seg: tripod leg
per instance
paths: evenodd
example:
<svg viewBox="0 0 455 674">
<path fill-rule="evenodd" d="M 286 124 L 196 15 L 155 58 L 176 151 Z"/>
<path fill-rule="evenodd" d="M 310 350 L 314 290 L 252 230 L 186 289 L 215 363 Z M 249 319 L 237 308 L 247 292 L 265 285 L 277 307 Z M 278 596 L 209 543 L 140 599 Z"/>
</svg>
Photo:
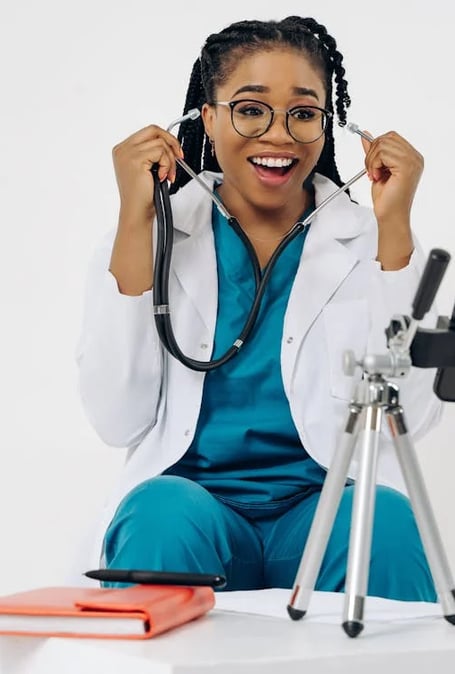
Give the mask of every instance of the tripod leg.
<svg viewBox="0 0 455 674">
<path fill-rule="evenodd" d="M 358 476 L 355 484 L 346 579 L 346 591 L 342 626 L 348 636 L 355 637 L 363 630 L 363 613 L 365 596 L 367 592 L 375 498 L 375 490 L 377 461 L 379 449 L 379 438 L 383 411 L 380 405 L 371 404 L 366 406 L 365 427 L 363 438 Z"/>
<path fill-rule="evenodd" d="M 349 414 L 339 447 L 334 454 L 333 461 L 327 473 L 296 577 L 293 588 L 290 602 L 287 608 L 289 616 L 294 620 L 298 620 L 304 616 L 307 610 L 311 594 L 314 588 L 342 495 L 354 449 L 361 406 L 351 403 L 349 410 Z"/>
<path fill-rule="evenodd" d="M 421 470 L 419 466 L 414 448 L 408 434 L 403 412 L 401 406 L 395 406 L 387 409 L 387 416 L 393 436 L 397 454 L 424 548 L 436 588 L 446 620 L 455 625 L 455 587 L 437 524 L 431 507 Z"/>
</svg>

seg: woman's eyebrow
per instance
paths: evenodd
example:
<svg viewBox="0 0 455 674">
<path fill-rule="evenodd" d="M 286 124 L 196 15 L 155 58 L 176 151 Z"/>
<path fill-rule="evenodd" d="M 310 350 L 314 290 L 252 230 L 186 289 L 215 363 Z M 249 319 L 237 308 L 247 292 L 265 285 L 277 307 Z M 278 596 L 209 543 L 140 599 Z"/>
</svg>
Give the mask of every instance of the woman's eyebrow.
<svg viewBox="0 0 455 674">
<path fill-rule="evenodd" d="M 233 94 L 234 96 L 238 94 L 247 92 L 260 93 L 270 93 L 270 88 L 266 86 L 257 84 L 248 84 L 241 87 Z M 319 98 L 315 90 L 309 88 L 303 87 L 293 87 L 291 92 L 295 95 L 300 96 L 311 96 L 319 100 Z"/>
</svg>

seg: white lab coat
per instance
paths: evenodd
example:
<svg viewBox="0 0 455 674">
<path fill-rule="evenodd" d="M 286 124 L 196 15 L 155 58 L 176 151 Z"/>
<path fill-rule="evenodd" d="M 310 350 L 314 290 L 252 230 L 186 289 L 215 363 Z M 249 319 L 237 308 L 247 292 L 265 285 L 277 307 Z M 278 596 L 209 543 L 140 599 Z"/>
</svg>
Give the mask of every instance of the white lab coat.
<svg viewBox="0 0 455 674">
<path fill-rule="evenodd" d="M 343 374 L 342 361 L 344 349 L 352 349 L 358 355 L 386 352 L 385 329 L 394 313 L 408 313 L 425 261 L 417 245 L 409 265 L 400 271 L 384 272 L 377 261 L 377 227 L 371 210 L 353 203 L 345 193 L 327 205 L 313 221 L 307 237 L 286 310 L 281 348 L 282 379 L 295 425 L 306 451 L 319 463 L 328 468 L 346 417 L 354 379 Z M 80 372 L 80 393 L 87 416 L 102 440 L 108 445 L 130 448 L 124 469 L 91 535 L 91 553 L 81 562 L 81 570 L 98 564 L 103 535 L 120 500 L 137 484 L 156 475 L 180 459 L 192 441 L 201 404 L 204 373 L 192 371 L 164 352 L 156 333 L 151 292 L 135 297 L 120 294 L 115 280 L 108 269 L 114 235 L 112 231 L 98 249 L 89 268 L 84 320 L 77 355 Z M 217 311 L 217 270 L 211 222 L 212 201 L 194 180 L 172 197 L 175 237 L 170 284 L 171 318 L 178 343 L 187 355 L 204 361 L 211 354 Z M 410 375 L 399 382 L 401 397 L 412 438 L 419 438 L 438 418 L 441 406 L 432 391 L 433 371 L 414 368 Z M 405 491 L 388 433 L 384 427 L 377 481 Z M 332 182 L 319 175 L 314 176 L 316 206 L 337 188 Z M 357 462 L 354 458 L 349 475 L 356 477 Z M 212 185 L 216 175 L 205 172 L 204 177 Z M 427 323 L 434 327 L 434 315 Z"/>
</svg>

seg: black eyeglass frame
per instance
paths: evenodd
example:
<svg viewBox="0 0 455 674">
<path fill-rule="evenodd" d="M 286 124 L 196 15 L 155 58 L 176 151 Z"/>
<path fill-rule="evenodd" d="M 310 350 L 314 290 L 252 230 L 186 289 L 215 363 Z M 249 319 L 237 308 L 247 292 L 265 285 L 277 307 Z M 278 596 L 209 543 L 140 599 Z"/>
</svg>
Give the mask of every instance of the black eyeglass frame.
<svg viewBox="0 0 455 674">
<path fill-rule="evenodd" d="M 281 112 L 286 114 L 286 128 L 289 135 L 297 142 L 303 144 L 309 144 L 315 142 L 321 138 L 327 128 L 328 120 L 334 116 L 332 112 L 320 107 L 312 105 L 297 105 L 287 109 L 275 109 L 266 102 L 248 98 L 249 99 L 238 99 L 230 101 L 214 101 L 212 105 L 221 105 L 230 109 L 231 122 L 234 129 L 239 135 L 245 138 L 258 138 L 268 132 L 272 125 L 275 117 L 275 112 Z M 237 104 L 242 103 L 249 103 L 247 102 L 255 103 L 264 106 L 270 110 L 271 115 L 270 120 L 265 130 L 258 134 L 254 135 L 246 135 L 239 132 L 234 123 L 234 109 Z M 289 117 L 294 110 L 302 108 L 316 110 L 322 113 L 324 122 L 322 126 L 321 133 L 314 139 L 310 141 L 302 141 L 295 137 L 290 130 L 289 125 Z"/>
</svg>

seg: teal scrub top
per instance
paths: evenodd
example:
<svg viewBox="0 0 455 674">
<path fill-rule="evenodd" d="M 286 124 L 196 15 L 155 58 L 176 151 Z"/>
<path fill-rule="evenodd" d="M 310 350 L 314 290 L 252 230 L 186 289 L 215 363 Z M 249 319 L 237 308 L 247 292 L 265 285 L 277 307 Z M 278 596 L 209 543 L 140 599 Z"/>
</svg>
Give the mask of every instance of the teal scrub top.
<svg viewBox="0 0 455 674">
<path fill-rule="evenodd" d="M 268 283 L 253 333 L 234 358 L 218 368 L 206 373 L 201 408 L 194 440 L 184 456 L 164 473 L 185 477 L 196 481 L 222 500 L 237 506 L 269 508 L 300 497 L 322 486 L 326 473 L 307 453 L 301 443 L 292 418 L 281 375 L 280 356 L 284 317 L 290 292 L 299 263 L 308 228 L 289 243 L 277 260 Z M 245 244 L 214 205 L 212 218 L 218 275 L 218 309 L 212 358 L 218 358 L 230 347 L 241 332 L 254 297 L 255 287 L 252 265 Z"/>
</svg>

